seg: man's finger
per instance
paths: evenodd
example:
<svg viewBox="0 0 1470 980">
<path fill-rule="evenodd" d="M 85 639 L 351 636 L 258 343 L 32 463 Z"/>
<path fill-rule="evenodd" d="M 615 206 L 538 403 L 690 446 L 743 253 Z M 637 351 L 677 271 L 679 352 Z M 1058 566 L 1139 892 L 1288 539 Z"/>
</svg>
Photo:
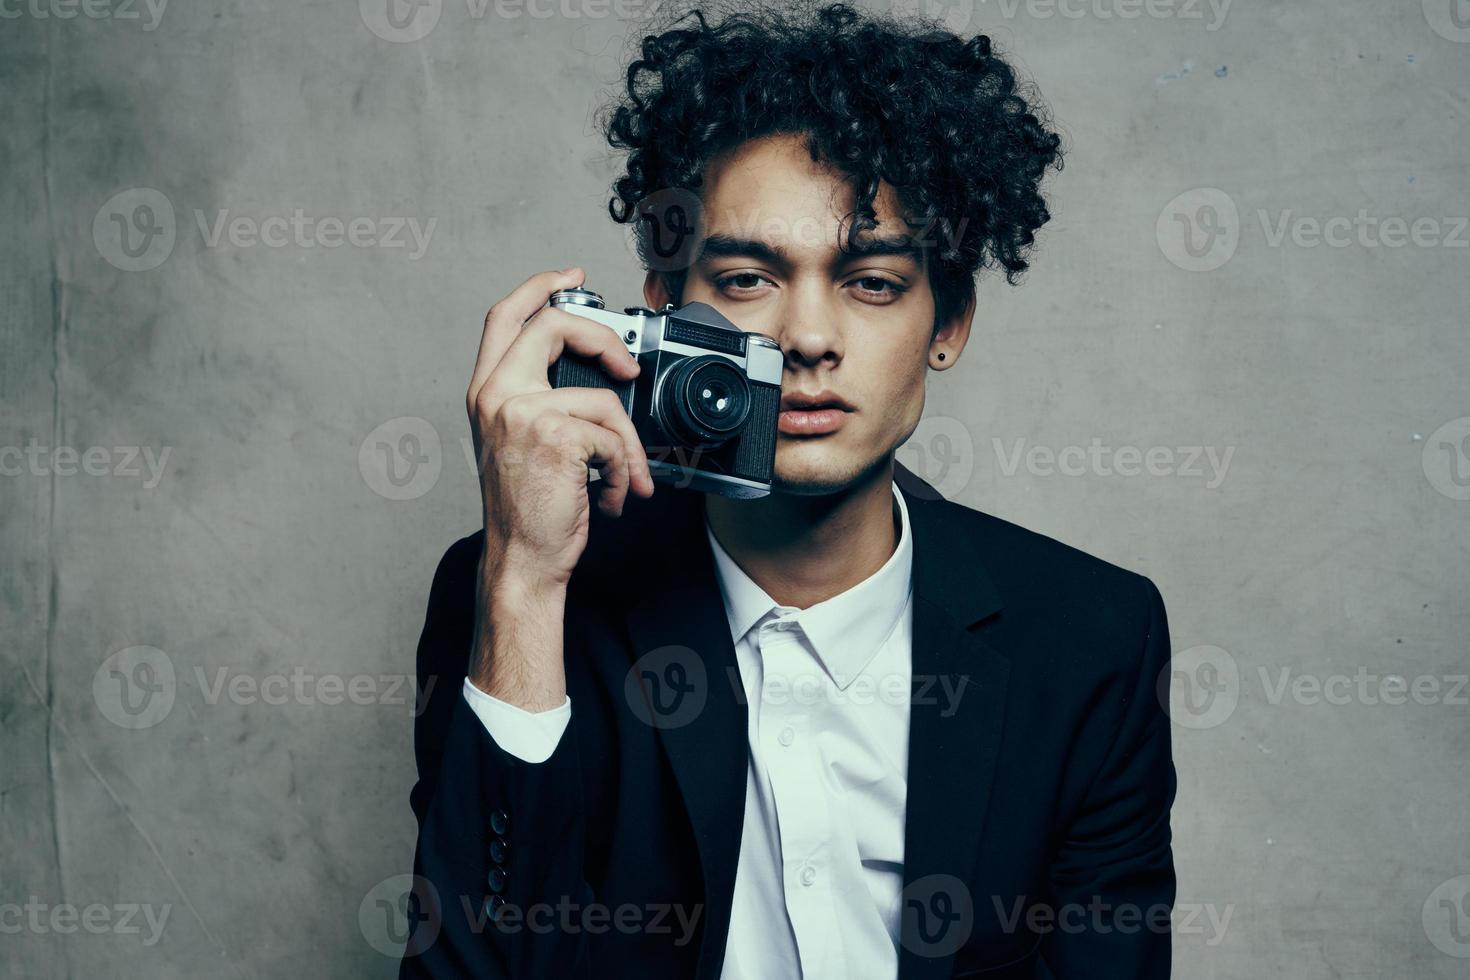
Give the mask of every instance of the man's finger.
<svg viewBox="0 0 1470 980">
<path fill-rule="evenodd" d="M 646 498 L 654 493 L 654 485 L 645 448 L 630 417 L 609 390 L 578 387 L 568 387 L 521 395 L 529 414 L 534 415 L 547 408 L 554 408 L 571 416 L 606 428 L 622 440 L 628 462 L 627 471 L 633 490 Z"/>
<path fill-rule="evenodd" d="M 523 324 L 545 306 L 553 292 L 582 285 L 586 276 L 579 267 L 564 270 L 541 272 L 530 277 L 500 301 L 486 314 L 480 346 L 468 391 L 469 404 L 473 404 L 476 395 L 520 332 Z"/>
<path fill-rule="evenodd" d="M 572 416 L 566 423 L 567 437 L 579 445 L 588 466 L 595 467 L 601 472 L 603 479 L 599 492 L 599 506 L 611 516 L 619 516 L 624 506 L 630 483 L 629 475 L 630 459 L 624 442 L 617 433 L 601 425 Z"/>
<path fill-rule="evenodd" d="M 626 381 L 638 375 L 638 363 L 616 331 L 603 324 L 548 306 L 532 318 L 503 354 L 499 369 L 507 378 L 536 379 L 545 384 L 549 367 L 564 353 L 569 352 L 596 359 L 613 380 Z"/>
</svg>

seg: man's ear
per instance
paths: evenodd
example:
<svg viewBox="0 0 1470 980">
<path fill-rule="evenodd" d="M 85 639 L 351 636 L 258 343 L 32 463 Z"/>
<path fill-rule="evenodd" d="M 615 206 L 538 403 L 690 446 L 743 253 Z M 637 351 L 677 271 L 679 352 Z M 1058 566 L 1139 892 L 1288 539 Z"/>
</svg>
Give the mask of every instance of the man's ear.
<svg viewBox="0 0 1470 980">
<path fill-rule="evenodd" d="M 650 309 L 658 310 L 672 301 L 662 274 L 653 270 L 646 272 L 644 287 L 645 306 Z"/>
<path fill-rule="evenodd" d="M 943 369 L 951 366 L 957 361 L 969 338 L 973 319 L 977 305 L 977 292 L 972 289 L 965 305 L 946 321 L 939 325 L 933 336 L 929 349 L 929 362 L 932 367 Z M 944 354 L 943 360 L 938 359 L 940 352 Z"/>
</svg>

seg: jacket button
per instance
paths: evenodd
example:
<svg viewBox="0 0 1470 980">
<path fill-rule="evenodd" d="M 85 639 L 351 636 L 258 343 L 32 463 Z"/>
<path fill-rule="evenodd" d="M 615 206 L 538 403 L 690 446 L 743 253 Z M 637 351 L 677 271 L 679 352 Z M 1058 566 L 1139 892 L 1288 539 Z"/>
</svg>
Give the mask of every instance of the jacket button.
<svg viewBox="0 0 1470 980">
<path fill-rule="evenodd" d="M 500 895 L 493 895 L 486 902 L 484 907 L 487 917 L 490 921 L 496 921 L 501 911 L 507 904 L 506 899 Z"/>
<path fill-rule="evenodd" d="M 492 812 L 490 816 L 490 825 L 493 832 L 498 835 L 504 835 L 508 829 L 508 815 L 503 809 L 497 809 Z"/>
<path fill-rule="evenodd" d="M 489 855 L 493 863 L 498 864 L 502 864 L 506 863 L 508 856 L 508 844 L 503 838 L 497 838 L 491 842 L 489 849 Z"/>
<path fill-rule="evenodd" d="M 499 893 L 504 891 L 508 880 L 507 872 L 502 868 L 497 867 L 490 871 L 488 877 L 488 885 L 492 892 Z"/>
</svg>

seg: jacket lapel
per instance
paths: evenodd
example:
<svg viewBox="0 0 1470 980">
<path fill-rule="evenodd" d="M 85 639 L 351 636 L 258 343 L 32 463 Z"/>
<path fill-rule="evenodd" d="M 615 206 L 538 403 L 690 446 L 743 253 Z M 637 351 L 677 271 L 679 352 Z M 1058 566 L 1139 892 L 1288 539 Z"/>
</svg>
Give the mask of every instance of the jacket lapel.
<svg viewBox="0 0 1470 980">
<path fill-rule="evenodd" d="M 678 503 L 660 512 L 660 541 L 653 550 L 677 556 L 667 562 L 628 611 L 627 620 L 635 665 L 629 679 L 638 681 L 644 701 L 643 718 L 657 730 L 686 805 L 698 849 L 705 887 L 704 931 L 696 976 L 701 980 L 716 980 L 723 957 L 742 832 L 748 759 L 746 706 L 713 557 L 703 529 L 703 495 L 677 490 Z M 629 689 L 630 700 L 641 692 Z"/>
<path fill-rule="evenodd" d="M 956 516 L 935 489 L 899 464 L 895 464 L 895 478 L 904 492 L 914 536 L 912 690 L 910 724 L 899 977 L 903 980 L 949 977 L 953 956 L 976 922 L 975 863 L 1001 740 L 1009 664 L 969 629 L 1000 610 L 1001 600 L 971 539 L 956 526 Z"/>
<path fill-rule="evenodd" d="M 1002 603 L 969 537 L 959 533 L 940 493 L 896 461 L 894 478 L 905 495 L 914 542 L 912 686 L 899 976 L 903 980 L 943 977 L 976 916 L 955 914 L 974 901 L 969 890 L 1001 738 L 1009 664 L 968 628 L 998 611 Z M 645 719 L 658 731 L 689 814 L 705 880 L 706 917 L 697 978 L 716 980 L 723 957 L 741 839 L 748 755 L 746 706 L 712 555 L 703 530 L 703 496 L 679 490 L 677 503 L 660 512 L 661 539 L 682 545 L 654 550 L 673 557 L 660 563 L 626 617 L 635 665 L 630 675 L 643 699 Z"/>
</svg>

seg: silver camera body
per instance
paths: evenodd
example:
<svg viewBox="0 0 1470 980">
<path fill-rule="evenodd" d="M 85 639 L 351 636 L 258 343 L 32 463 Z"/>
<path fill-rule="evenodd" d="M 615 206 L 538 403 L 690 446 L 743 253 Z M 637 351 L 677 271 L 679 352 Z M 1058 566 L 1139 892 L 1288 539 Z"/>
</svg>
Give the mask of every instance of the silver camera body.
<svg viewBox="0 0 1470 980">
<path fill-rule="evenodd" d="M 628 382 L 614 382 L 594 359 L 566 351 L 549 367 L 551 386 L 609 388 L 618 394 L 644 446 L 652 475 L 659 482 L 735 498 L 756 498 L 769 494 L 773 480 L 784 356 L 778 344 L 762 334 L 742 331 L 709 305 L 697 302 L 656 311 L 634 306 L 619 313 L 606 310 L 601 296 L 587 289 L 559 290 L 549 298 L 552 306 L 613 329 L 640 365 L 640 375 Z"/>
</svg>

